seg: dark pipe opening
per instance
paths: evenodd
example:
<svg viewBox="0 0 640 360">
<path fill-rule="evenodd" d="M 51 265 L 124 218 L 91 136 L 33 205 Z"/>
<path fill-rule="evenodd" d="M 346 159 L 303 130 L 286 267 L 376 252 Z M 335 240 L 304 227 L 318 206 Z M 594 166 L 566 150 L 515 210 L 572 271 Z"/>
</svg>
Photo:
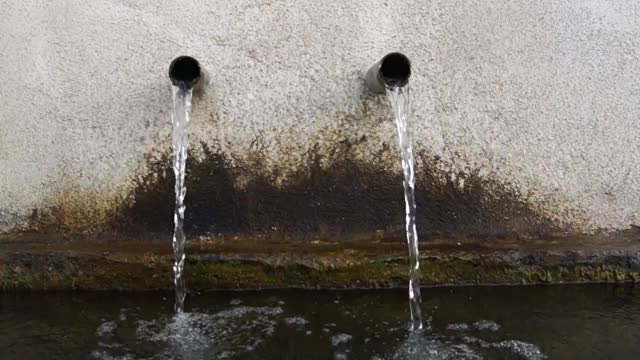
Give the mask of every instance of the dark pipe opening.
<svg viewBox="0 0 640 360">
<path fill-rule="evenodd" d="M 396 87 L 400 87 L 407 84 L 411 73 L 411 67 L 410 60 L 405 55 L 395 52 L 386 55 L 383 59 L 379 70 L 382 79 L 387 86 Z"/>
<path fill-rule="evenodd" d="M 181 56 L 174 59 L 171 63 L 169 69 L 169 76 L 173 85 L 176 86 L 183 86 L 187 88 L 193 88 L 202 77 L 202 70 L 198 61 L 190 56 Z"/>
</svg>

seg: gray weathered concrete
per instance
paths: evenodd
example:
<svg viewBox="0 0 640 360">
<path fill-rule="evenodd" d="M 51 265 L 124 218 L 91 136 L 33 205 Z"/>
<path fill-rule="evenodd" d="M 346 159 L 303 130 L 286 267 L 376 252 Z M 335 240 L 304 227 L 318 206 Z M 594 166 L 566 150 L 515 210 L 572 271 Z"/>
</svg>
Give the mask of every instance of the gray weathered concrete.
<svg viewBox="0 0 640 360">
<path fill-rule="evenodd" d="M 0 230 L 7 232 L 26 227 L 34 210 L 46 208 L 62 196 L 77 196 L 79 204 L 94 201 L 97 195 L 124 194 L 134 186 L 130 180 L 145 172 L 145 155 L 161 154 L 169 148 L 170 120 L 170 92 L 166 72 L 170 60 L 184 53 L 198 58 L 212 75 L 212 86 L 195 104 L 191 139 L 217 145 L 233 161 L 240 161 L 258 147 L 270 169 L 279 169 L 276 182 L 302 163 L 310 147 L 329 154 L 340 141 L 355 143 L 355 157 L 364 161 L 379 161 L 396 170 L 394 128 L 383 100 L 363 93 L 362 76 L 367 67 L 387 52 L 400 50 L 413 60 L 414 74 L 411 80 L 417 147 L 428 155 L 440 157 L 441 174 L 453 176 L 459 185 L 471 173 L 509 186 L 532 208 L 557 222 L 582 231 L 625 228 L 640 223 L 640 82 L 640 3 L 632 0 L 508 1 L 323 0 L 143 1 L 115 0 L 75 1 L 0 0 L 0 100 Z M 382 160 L 373 158 L 388 143 L 392 151 Z M 88 216 L 110 216 L 109 209 L 92 211 Z"/>
</svg>

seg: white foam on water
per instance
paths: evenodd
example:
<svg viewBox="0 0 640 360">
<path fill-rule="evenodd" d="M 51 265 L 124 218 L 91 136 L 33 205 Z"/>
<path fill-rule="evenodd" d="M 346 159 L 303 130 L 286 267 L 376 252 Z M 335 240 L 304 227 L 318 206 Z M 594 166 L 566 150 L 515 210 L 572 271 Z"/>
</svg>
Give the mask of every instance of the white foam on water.
<svg viewBox="0 0 640 360">
<path fill-rule="evenodd" d="M 416 332 L 409 335 L 407 339 L 398 349 L 393 355 L 392 359 L 405 360 L 416 360 L 421 359 L 436 360 L 478 360 L 483 358 L 472 350 L 467 344 L 453 344 L 449 342 L 434 338 L 424 336 L 423 332 Z"/>
<path fill-rule="evenodd" d="M 283 310 L 279 307 L 259 307 L 239 306 L 212 314 L 195 312 L 179 313 L 170 318 L 164 318 L 148 321 L 138 319 L 136 333 L 137 341 L 147 342 L 158 351 L 150 358 L 155 359 L 175 358 L 178 354 L 182 358 L 234 358 L 241 354 L 255 351 L 257 347 L 274 333 Z M 118 355 L 130 352 L 124 345 L 115 343 L 111 344 L 99 342 L 99 349 L 93 352 L 91 356 L 97 359 L 127 359 L 126 355 Z M 96 332 L 99 336 L 110 337 L 119 325 L 112 321 L 101 324 Z"/>
<path fill-rule="evenodd" d="M 500 329 L 500 325 L 495 322 L 487 320 L 479 320 L 481 321 L 476 321 L 473 325 L 477 330 L 484 331 L 497 331 Z"/>
<path fill-rule="evenodd" d="M 449 324 L 446 326 L 446 330 L 453 331 L 466 331 L 470 329 L 470 327 L 468 324 L 464 323 L 452 323 L 454 324 Z"/>
<path fill-rule="evenodd" d="M 101 337 L 109 337 L 113 335 L 113 333 L 117 327 L 116 323 L 112 321 L 108 321 L 110 322 L 105 322 L 103 323 L 97 328 L 96 332 L 96 336 Z"/>
<path fill-rule="evenodd" d="M 331 340 L 333 347 L 341 345 L 339 344 L 344 344 L 350 342 L 352 339 L 352 335 L 342 333 L 332 336 Z"/>
<path fill-rule="evenodd" d="M 105 351 L 101 351 L 95 350 L 97 351 L 94 351 L 90 354 L 90 358 L 94 359 L 105 360 L 132 360 L 136 358 L 129 354 L 115 356 L 111 355 Z"/>
<path fill-rule="evenodd" d="M 491 344 L 491 347 L 498 349 L 504 349 L 508 350 L 512 353 L 523 357 L 529 360 L 537 360 L 546 359 L 546 357 L 538 347 L 532 344 L 520 341 L 514 340 L 508 340 L 495 343 Z"/>
<path fill-rule="evenodd" d="M 314 334 L 309 329 L 309 320 L 299 316 L 284 316 L 284 310 L 277 306 L 237 306 L 215 313 L 190 312 L 152 320 L 142 320 L 128 319 L 123 309 L 112 322 L 104 320 L 96 329 L 97 347 L 89 356 L 94 359 L 131 359 L 135 358 L 164 359 L 180 357 L 184 359 L 216 358 L 223 359 L 238 358 L 255 351 L 273 336 L 278 326 L 295 326 L 307 336 Z M 491 340 L 481 338 L 489 332 L 497 331 L 501 327 L 496 323 L 487 319 L 471 323 L 450 323 L 445 329 L 463 333 L 447 335 L 434 335 L 427 331 L 407 332 L 405 327 L 383 326 L 384 331 L 379 332 L 367 327 L 367 334 L 381 339 L 379 344 L 390 350 L 373 355 L 387 359 L 480 359 L 488 354 L 510 358 L 534 360 L 547 359 L 540 348 L 535 345 L 517 340 L 496 340 L 493 334 Z M 326 323 L 321 329 L 322 337 L 328 336 L 334 351 L 334 358 L 346 359 L 355 344 L 352 335 L 336 332 L 336 323 Z M 121 326 L 125 329 L 133 325 L 137 335 L 134 343 L 119 343 L 117 335 Z M 393 341 L 387 344 L 384 339 L 397 338 L 399 336 L 406 338 L 394 351 Z M 466 331 L 475 331 L 478 337 L 468 336 Z M 366 337 L 364 343 L 371 343 L 372 337 Z M 133 349 L 143 349 L 141 353 Z"/>
<path fill-rule="evenodd" d="M 286 318 L 285 321 L 288 325 L 297 326 L 303 326 L 309 323 L 309 321 L 303 318 L 299 317 L 289 317 L 291 318 Z"/>
<path fill-rule="evenodd" d="M 153 342 L 163 343 L 169 346 L 168 353 L 187 354 L 195 357 L 200 356 L 232 357 L 238 354 L 252 351 L 268 337 L 273 334 L 277 325 L 277 317 L 284 311 L 278 307 L 254 307 L 240 306 L 213 314 L 199 313 L 185 313 L 177 314 L 170 322 L 163 321 L 139 322 L 138 335 Z M 262 337 L 255 336 L 262 333 Z"/>
<path fill-rule="evenodd" d="M 126 360 L 134 358 L 128 351 L 124 345 L 114 341 L 115 332 L 118 327 L 118 323 L 114 321 L 106 321 L 101 323 L 96 330 L 95 334 L 98 339 L 98 348 L 89 355 L 90 358 L 95 359 L 107 360 L 116 359 L 121 359 Z"/>
<path fill-rule="evenodd" d="M 496 342 L 489 342 L 473 337 L 467 336 L 462 339 L 465 343 L 477 345 L 485 349 L 493 349 L 502 351 L 506 351 L 513 355 L 530 360 L 541 360 L 547 358 L 541 350 L 540 348 L 535 345 L 521 341 L 515 340 L 507 340 Z"/>
</svg>

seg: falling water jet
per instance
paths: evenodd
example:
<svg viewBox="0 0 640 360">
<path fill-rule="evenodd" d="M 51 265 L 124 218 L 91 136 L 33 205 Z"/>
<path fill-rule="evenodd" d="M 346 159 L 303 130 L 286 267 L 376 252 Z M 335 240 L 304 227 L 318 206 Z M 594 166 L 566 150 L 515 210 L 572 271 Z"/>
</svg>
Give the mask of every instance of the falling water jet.
<svg viewBox="0 0 640 360">
<path fill-rule="evenodd" d="M 196 59 L 186 56 L 180 56 L 172 61 L 169 68 L 169 76 L 172 83 L 173 103 L 172 121 L 173 129 L 172 135 L 173 141 L 173 168 L 175 175 L 175 199 L 173 244 L 174 252 L 174 265 L 175 303 L 174 308 L 176 313 L 182 313 L 184 309 L 184 302 L 186 293 L 183 274 L 185 259 L 184 249 L 186 240 L 183 228 L 184 222 L 185 207 L 184 200 L 186 193 L 185 178 L 188 147 L 188 127 L 191 115 L 191 106 L 193 92 L 202 88 L 206 81 L 206 74 Z"/>
<path fill-rule="evenodd" d="M 410 90 L 408 82 L 411 72 L 410 60 L 401 53 L 394 52 L 386 55 L 369 69 L 366 75 L 365 80 L 369 88 L 374 92 L 380 93 L 385 92 L 393 108 L 399 141 L 404 179 L 403 185 L 404 189 L 406 220 L 406 235 L 408 247 L 410 268 L 409 269 L 409 297 L 411 317 L 411 330 L 419 330 L 423 328 L 420 307 L 421 301 L 419 255 L 415 216 L 416 207 L 414 194 L 415 182 L 414 158 L 410 128 L 408 120 L 410 113 Z"/>
</svg>

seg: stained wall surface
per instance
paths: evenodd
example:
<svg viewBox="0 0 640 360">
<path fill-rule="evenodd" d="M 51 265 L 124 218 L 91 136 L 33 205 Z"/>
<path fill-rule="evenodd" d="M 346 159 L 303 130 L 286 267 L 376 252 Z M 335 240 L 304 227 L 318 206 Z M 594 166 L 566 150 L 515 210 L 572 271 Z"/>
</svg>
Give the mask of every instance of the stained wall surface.
<svg viewBox="0 0 640 360">
<path fill-rule="evenodd" d="M 162 222 L 171 223 L 170 123 L 171 95 L 166 69 L 173 58 L 186 53 L 199 59 L 212 77 L 205 94 L 195 99 L 191 133 L 193 162 L 187 204 L 194 232 L 276 232 L 285 237 L 346 237 L 402 227 L 402 199 L 396 133 L 386 98 L 368 94 L 362 82 L 365 69 L 389 51 L 401 51 L 412 59 L 411 91 L 418 171 L 419 225 L 429 233 L 505 234 L 626 229 L 640 223 L 640 2 L 628 0 L 513 1 L 385 0 L 137 1 L 121 0 L 72 1 L 0 0 L 0 231 L 94 231 L 126 224 L 144 224 L 142 230 L 153 230 Z"/>
</svg>

